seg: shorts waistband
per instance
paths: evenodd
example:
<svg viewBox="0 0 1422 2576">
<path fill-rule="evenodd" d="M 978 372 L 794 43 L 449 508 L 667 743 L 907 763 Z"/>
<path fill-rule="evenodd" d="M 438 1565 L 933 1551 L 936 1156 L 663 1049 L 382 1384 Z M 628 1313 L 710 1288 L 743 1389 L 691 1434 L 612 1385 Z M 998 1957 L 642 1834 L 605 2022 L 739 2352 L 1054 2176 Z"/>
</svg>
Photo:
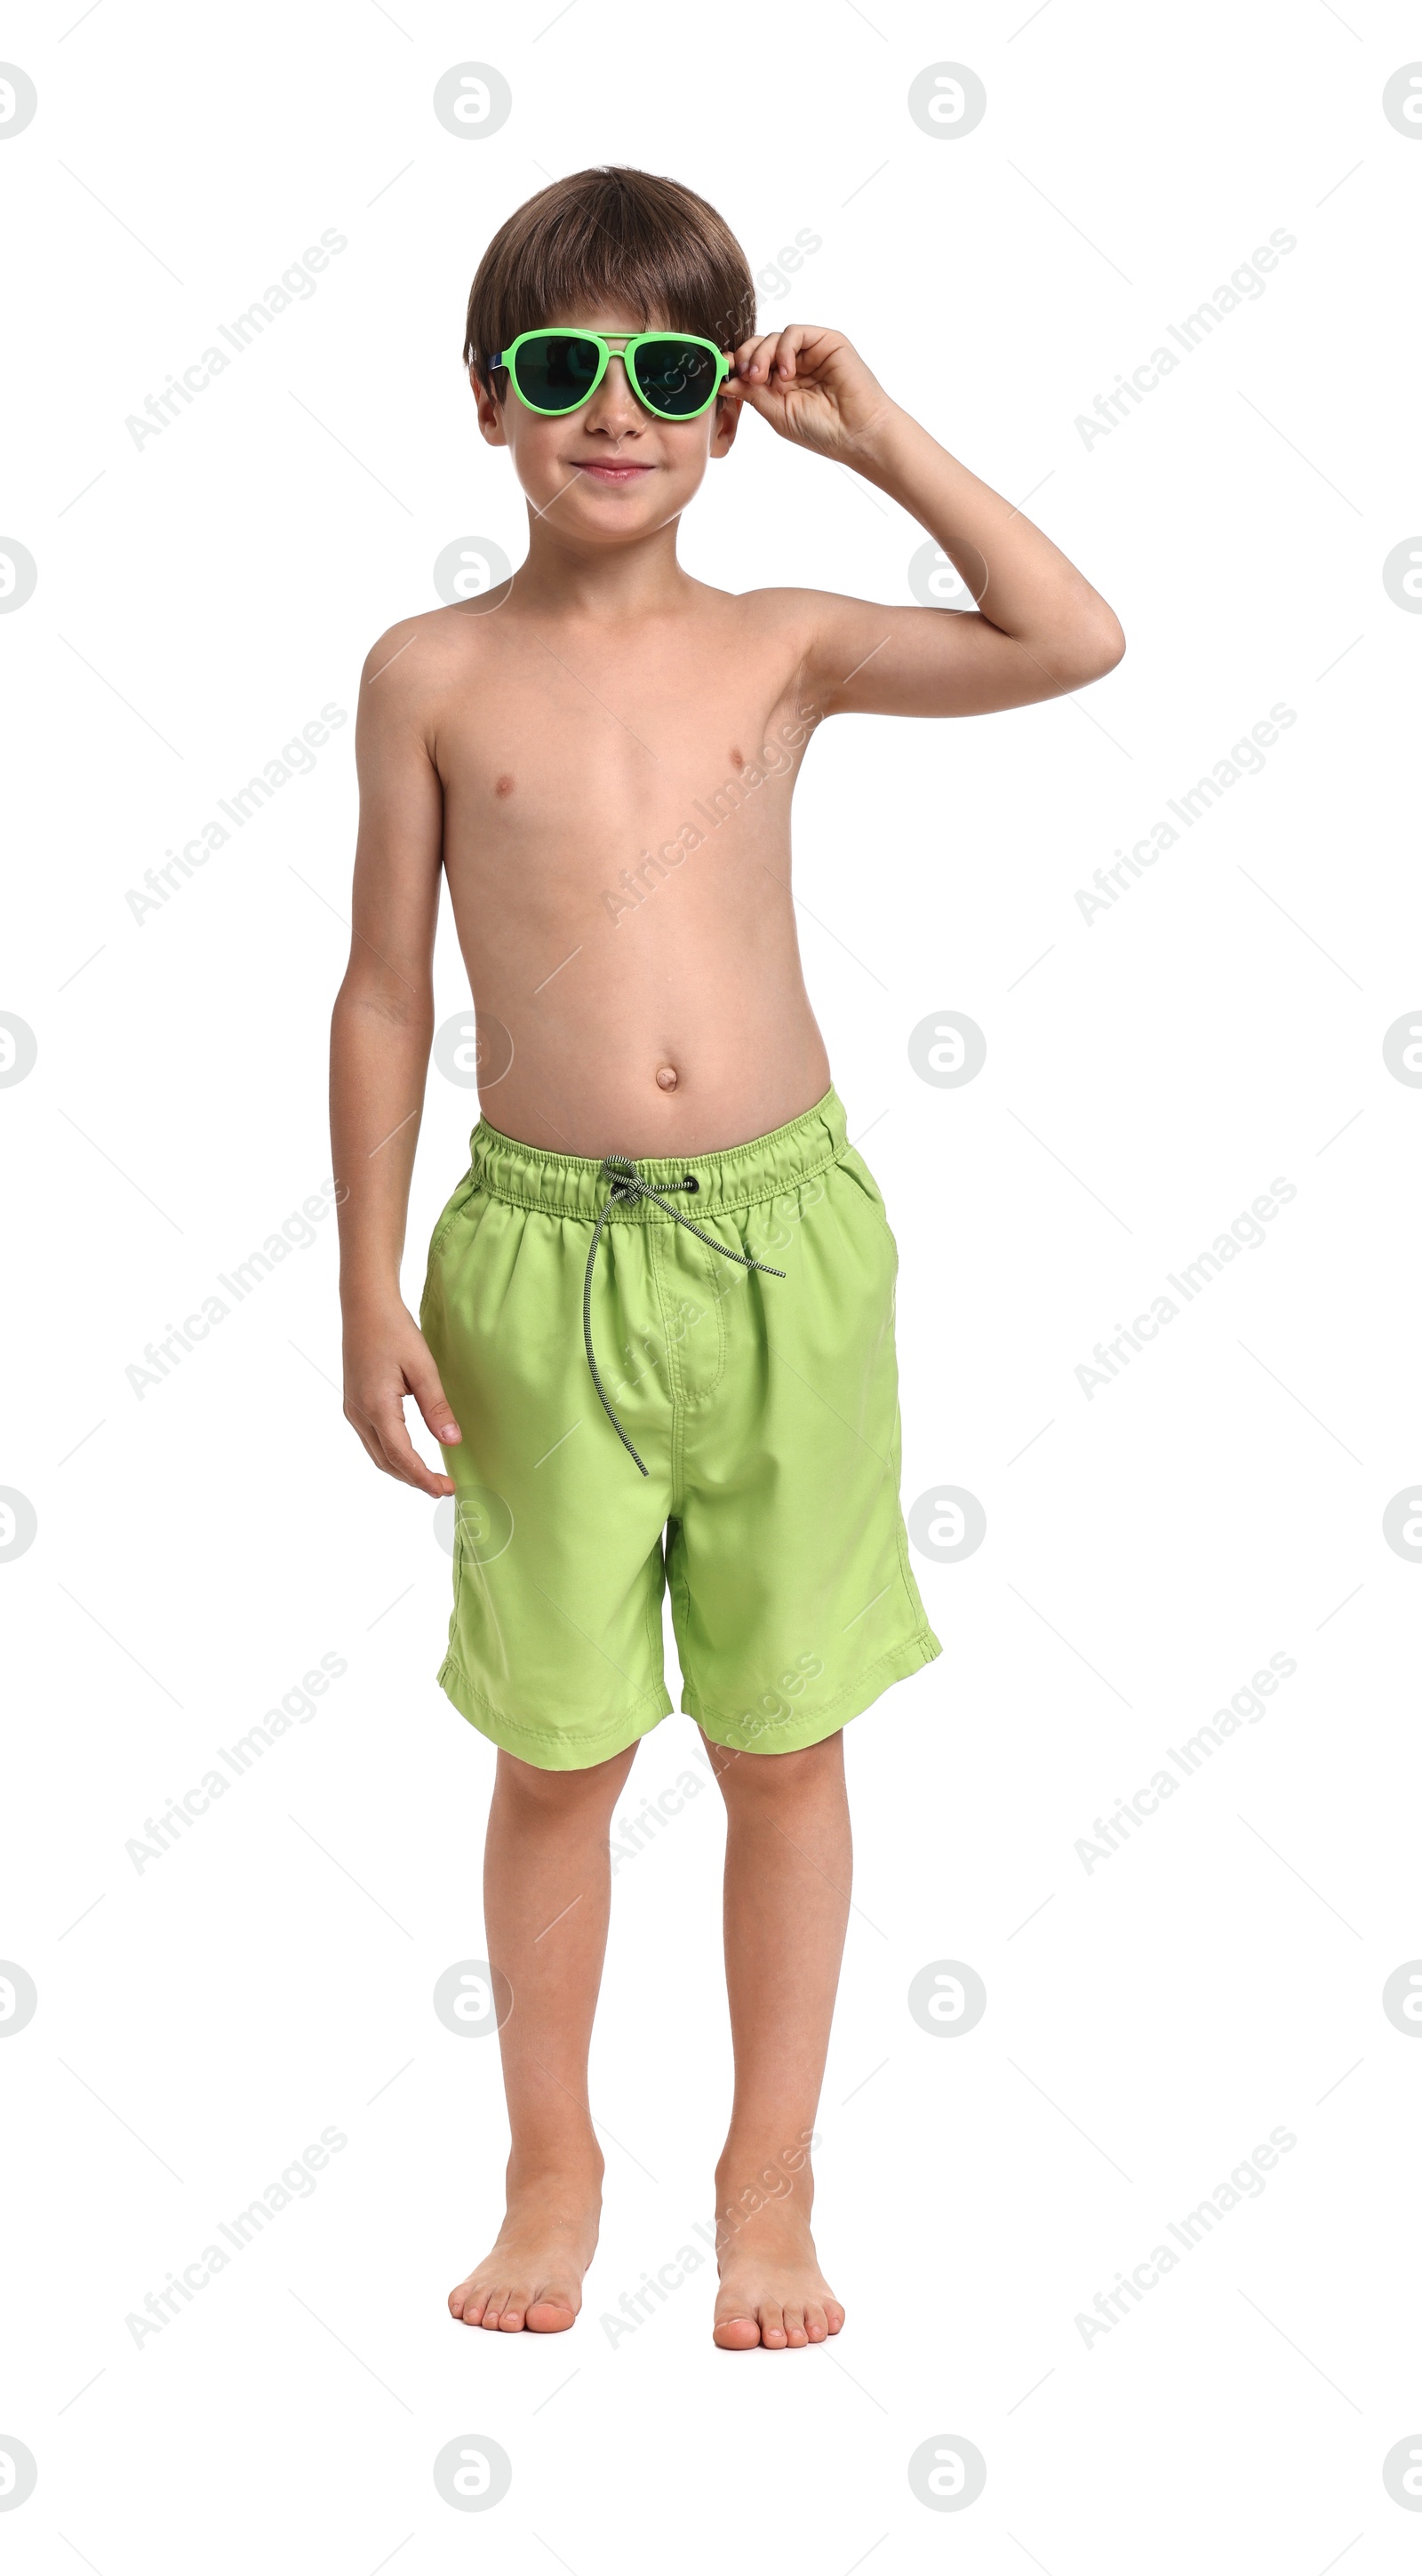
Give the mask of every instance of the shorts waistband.
<svg viewBox="0 0 1422 2576">
<path fill-rule="evenodd" d="M 844 1106 L 832 1087 L 814 1107 L 768 1134 L 733 1148 L 681 1158 L 629 1157 L 648 1186 L 667 1193 L 689 1178 L 697 1182 L 696 1192 L 680 1194 L 680 1207 L 700 1220 L 714 1212 L 752 1206 L 773 1199 L 832 1165 L 847 1148 Z M 609 1195 L 602 1159 L 547 1152 L 505 1135 L 482 1118 L 470 1139 L 471 1174 L 476 1184 L 507 1203 L 596 1222 Z M 673 1216 L 645 1197 L 612 1204 L 605 1220 L 610 1224 L 675 1223 Z"/>
</svg>

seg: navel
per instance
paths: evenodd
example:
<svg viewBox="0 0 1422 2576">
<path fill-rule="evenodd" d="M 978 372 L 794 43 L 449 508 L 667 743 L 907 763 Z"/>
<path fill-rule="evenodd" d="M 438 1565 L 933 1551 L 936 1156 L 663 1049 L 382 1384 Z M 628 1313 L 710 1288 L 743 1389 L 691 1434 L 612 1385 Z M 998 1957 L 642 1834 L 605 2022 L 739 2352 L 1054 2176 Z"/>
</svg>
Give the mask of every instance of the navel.
<svg viewBox="0 0 1422 2576">
<path fill-rule="evenodd" d="M 677 1087 L 678 1077 L 676 1069 L 669 1065 L 664 1065 L 657 1069 L 655 1078 L 659 1087 L 668 1092 Z"/>
</svg>

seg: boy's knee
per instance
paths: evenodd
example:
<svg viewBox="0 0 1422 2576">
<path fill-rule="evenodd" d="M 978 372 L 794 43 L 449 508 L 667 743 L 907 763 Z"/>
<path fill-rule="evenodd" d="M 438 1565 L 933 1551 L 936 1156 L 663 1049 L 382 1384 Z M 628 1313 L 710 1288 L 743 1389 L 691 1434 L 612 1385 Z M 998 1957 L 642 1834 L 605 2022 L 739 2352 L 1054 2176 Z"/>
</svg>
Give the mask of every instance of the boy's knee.
<svg viewBox="0 0 1422 2576">
<path fill-rule="evenodd" d="M 777 1753 L 740 1753 L 706 1740 L 712 1766 L 728 1802 L 771 1805 L 796 1798 L 842 1774 L 842 1734 L 838 1732 L 809 1747 Z"/>
<path fill-rule="evenodd" d="M 549 1770 L 535 1766 L 501 1748 L 498 1757 L 500 1786 L 526 1806 L 554 1816 L 604 1807 L 610 1808 L 621 1793 L 635 1752 L 635 1746 L 607 1761 L 574 1770 Z"/>
</svg>

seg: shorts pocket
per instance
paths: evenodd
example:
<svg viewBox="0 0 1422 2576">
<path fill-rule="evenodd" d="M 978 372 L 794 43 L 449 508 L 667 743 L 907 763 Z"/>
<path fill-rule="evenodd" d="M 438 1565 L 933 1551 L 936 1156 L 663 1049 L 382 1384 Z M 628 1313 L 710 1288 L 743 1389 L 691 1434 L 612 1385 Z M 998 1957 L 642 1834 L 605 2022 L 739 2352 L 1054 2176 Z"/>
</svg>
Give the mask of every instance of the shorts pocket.
<svg viewBox="0 0 1422 2576">
<path fill-rule="evenodd" d="M 454 1539 L 452 1554 L 452 1599 L 448 1638 L 448 1650 L 456 1655 L 459 1643 L 459 1617 L 464 1555 L 462 1521 L 457 1494 L 455 1500 Z"/>
<path fill-rule="evenodd" d="M 898 1245 L 888 1221 L 883 1198 L 865 1162 L 853 1147 L 848 1147 L 839 1159 L 836 1169 L 844 1175 L 865 1203 L 868 1211 L 882 1228 L 892 1248 L 896 1268 L 898 1260 Z"/>
<path fill-rule="evenodd" d="M 421 1305 L 422 1309 L 428 1296 L 436 1259 L 452 1228 L 468 1210 L 478 1188 L 472 1169 L 461 1182 L 438 1219 L 430 1242 Z"/>
</svg>

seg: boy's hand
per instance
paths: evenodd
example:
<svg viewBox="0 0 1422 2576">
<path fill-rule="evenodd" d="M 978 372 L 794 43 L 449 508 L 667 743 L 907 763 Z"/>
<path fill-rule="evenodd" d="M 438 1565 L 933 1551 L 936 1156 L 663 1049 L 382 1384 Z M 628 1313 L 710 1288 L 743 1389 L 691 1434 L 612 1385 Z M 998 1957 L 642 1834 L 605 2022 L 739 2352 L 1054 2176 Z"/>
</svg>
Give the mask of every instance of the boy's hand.
<svg viewBox="0 0 1422 2576">
<path fill-rule="evenodd" d="M 753 336 L 739 346 L 723 390 L 724 398 L 747 402 L 778 434 L 819 454 L 854 461 L 855 454 L 890 418 L 896 407 L 844 335 L 817 325 L 793 325 L 772 333 Z"/>
<path fill-rule="evenodd" d="M 436 1499 L 449 1496 L 456 1490 L 450 1477 L 430 1471 L 415 1449 L 405 1426 L 404 1401 L 413 1395 L 428 1430 L 443 1446 L 457 1445 L 463 1436 L 454 1420 L 429 1348 L 410 1314 L 402 1305 L 391 1312 L 347 1320 L 344 1343 L 345 1413 L 377 1467 Z"/>
</svg>

